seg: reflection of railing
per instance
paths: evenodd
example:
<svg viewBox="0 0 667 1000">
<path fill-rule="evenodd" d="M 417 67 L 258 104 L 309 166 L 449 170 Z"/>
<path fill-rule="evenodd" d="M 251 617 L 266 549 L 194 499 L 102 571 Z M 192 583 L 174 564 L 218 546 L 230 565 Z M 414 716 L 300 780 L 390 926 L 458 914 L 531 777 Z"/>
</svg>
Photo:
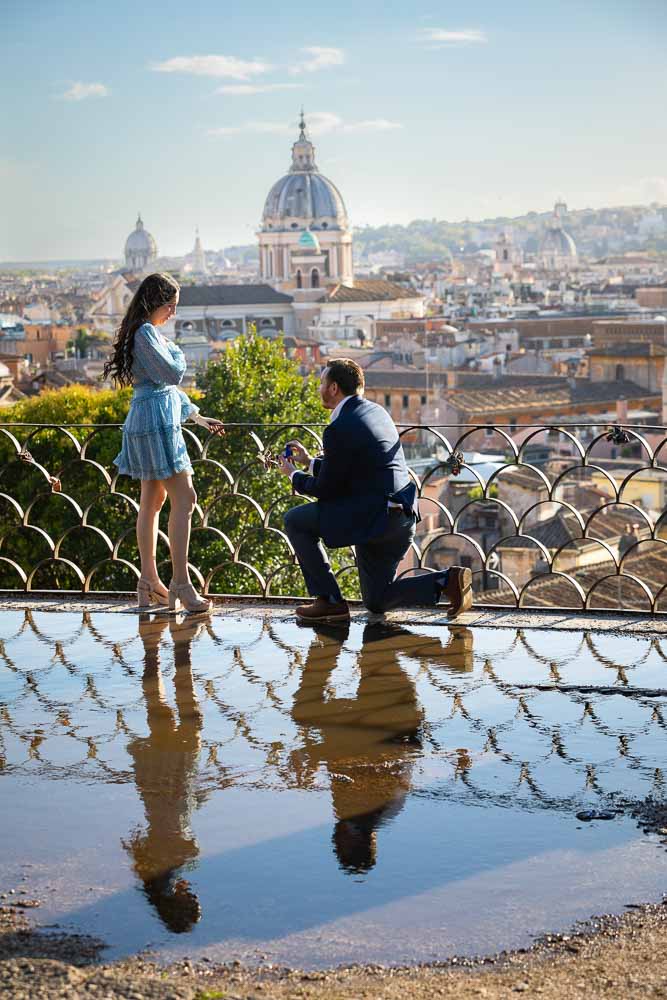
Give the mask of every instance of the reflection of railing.
<svg viewBox="0 0 667 1000">
<path fill-rule="evenodd" d="M 0 668 L 8 679 L 0 706 L 0 774 L 28 774 L 37 770 L 42 778 L 121 784 L 134 781 L 126 748 L 141 738 L 146 726 L 144 680 L 151 675 L 152 655 L 161 657 L 165 677 L 188 668 L 188 704 L 195 706 L 201 750 L 196 784 L 200 791 L 234 785 L 249 788 L 322 788 L 320 778 L 304 773 L 302 752 L 310 732 L 326 730 L 337 692 L 323 686 L 320 701 L 311 701 L 305 722 L 298 713 L 300 687 L 309 673 L 332 678 L 345 691 L 344 710 L 354 718 L 356 696 L 348 694 L 364 676 L 363 654 L 375 657 L 367 668 L 375 678 L 371 705 L 363 706 L 366 720 L 383 700 L 376 663 L 381 656 L 396 718 L 405 721 L 406 692 L 418 692 L 419 741 L 383 743 L 389 761 L 412 755 L 437 760 L 437 782 L 418 782 L 412 794 L 522 807 L 567 810 L 583 798 L 663 796 L 667 729 L 659 689 L 643 685 L 658 678 L 667 665 L 665 640 L 638 636 L 622 639 L 575 632 L 561 637 L 556 661 L 548 633 L 495 632 L 485 634 L 460 628 L 436 638 L 409 629 L 395 629 L 373 654 L 373 643 L 309 632 L 286 636 L 282 622 L 253 618 L 230 635 L 226 618 L 184 622 L 151 620 L 147 628 L 133 616 L 84 614 L 63 616 L 27 611 L 18 616 L 0 647 Z M 359 731 L 353 722 L 346 742 L 334 744 L 339 754 L 357 759 Z M 386 673 L 386 663 L 400 653 L 400 672 Z M 334 753 L 330 761 L 333 772 L 345 767 Z M 395 715 L 384 711 L 384 729 L 390 729 Z M 322 762 L 327 748 L 316 740 Z"/>
<path fill-rule="evenodd" d="M 444 426 L 401 426 L 400 431 L 420 494 L 423 521 L 403 572 L 429 571 L 456 562 L 472 567 L 477 602 L 484 605 L 631 609 L 655 614 L 667 612 L 667 427 L 606 427 L 570 424 L 561 426 L 470 426 L 463 429 Z M 111 462 L 120 445 L 120 425 L 66 425 L 0 424 L 0 589 L 33 591 L 128 592 L 138 574 L 133 525 L 138 505 L 137 484 L 117 474 Z M 317 446 L 322 427 L 286 425 L 229 425 L 227 438 L 205 438 L 186 427 L 199 499 L 193 525 L 192 570 L 200 586 L 212 593 L 254 593 L 269 597 L 295 593 L 294 553 L 282 528 L 283 513 L 295 502 L 287 482 L 266 469 L 267 457 L 296 435 Z M 168 538 L 164 530 L 159 537 L 160 560 L 168 559 Z M 336 568 L 351 579 L 352 551 Z M 493 450 L 495 462 L 484 459 Z"/>
</svg>

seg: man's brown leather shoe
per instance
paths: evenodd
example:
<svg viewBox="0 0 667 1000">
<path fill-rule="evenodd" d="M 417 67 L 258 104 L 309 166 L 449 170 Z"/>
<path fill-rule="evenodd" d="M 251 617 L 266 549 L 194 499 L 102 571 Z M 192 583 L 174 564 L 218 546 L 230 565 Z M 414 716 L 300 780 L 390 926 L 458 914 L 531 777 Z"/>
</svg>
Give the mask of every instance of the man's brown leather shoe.
<svg viewBox="0 0 667 1000">
<path fill-rule="evenodd" d="M 442 591 L 442 595 L 450 601 L 451 605 L 448 611 L 448 617 L 452 618 L 471 609 L 473 600 L 472 579 L 472 573 L 469 568 L 452 566 L 448 572 L 447 582 Z"/>
<path fill-rule="evenodd" d="M 349 620 L 350 616 L 348 604 L 344 601 L 333 603 L 324 597 L 317 597 L 313 603 L 296 607 L 296 614 L 302 621 L 314 621 Z"/>
</svg>

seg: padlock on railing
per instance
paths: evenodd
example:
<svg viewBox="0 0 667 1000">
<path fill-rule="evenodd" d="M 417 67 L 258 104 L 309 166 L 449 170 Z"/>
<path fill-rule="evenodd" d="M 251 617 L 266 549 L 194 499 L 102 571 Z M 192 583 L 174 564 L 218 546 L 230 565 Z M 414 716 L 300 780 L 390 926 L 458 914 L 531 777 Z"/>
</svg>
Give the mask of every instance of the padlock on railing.
<svg viewBox="0 0 667 1000">
<path fill-rule="evenodd" d="M 457 476 L 461 473 L 462 469 L 465 464 L 463 453 L 459 451 L 453 451 L 447 458 L 444 463 L 444 467 L 446 472 L 453 476 Z"/>
<path fill-rule="evenodd" d="M 617 425 L 610 427 L 604 439 L 617 445 L 626 444 L 630 442 L 630 437 L 628 433 L 622 429 L 622 427 Z"/>
</svg>

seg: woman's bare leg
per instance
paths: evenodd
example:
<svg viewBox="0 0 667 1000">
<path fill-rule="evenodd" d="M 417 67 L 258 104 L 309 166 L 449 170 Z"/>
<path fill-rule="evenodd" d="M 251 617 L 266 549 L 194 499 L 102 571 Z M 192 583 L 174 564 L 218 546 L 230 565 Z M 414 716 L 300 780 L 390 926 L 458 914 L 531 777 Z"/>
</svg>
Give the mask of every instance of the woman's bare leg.
<svg viewBox="0 0 667 1000">
<path fill-rule="evenodd" d="M 139 512 L 137 518 L 136 532 L 141 564 L 141 576 L 152 584 L 159 593 L 166 595 L 168 589 L 160 582 L 156 561 L 156 550 L 158 533 L 159 515 L 167 495 L 164 482 L 160 480 L 142 480 Z"/>
<path fill-rule="evenodd" d="M 190 473 L 181 471 L 163 482 L 170 500 L 170 512 L 168 529 L 173 571 L 173 583 L 179 585 L 190 583 L 188 567 L 188 555 L 192 515 L 196 502 L 196 494 L 192 484 L 192 479 Z"/>
</svg>

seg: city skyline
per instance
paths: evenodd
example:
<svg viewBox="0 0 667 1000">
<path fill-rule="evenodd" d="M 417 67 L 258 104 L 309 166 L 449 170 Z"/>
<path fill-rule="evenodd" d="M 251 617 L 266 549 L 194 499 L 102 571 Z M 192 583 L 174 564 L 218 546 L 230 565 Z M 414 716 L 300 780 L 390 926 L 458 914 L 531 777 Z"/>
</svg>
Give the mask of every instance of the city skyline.
<svg viewBox="0 0 667 1000">
<path fill-rule="evenodd" d="M 253 243 L 270 184 L 286 171 L 302 104 L 321 170 L 342 190 L 353 225 L 406 223 L 416 218 L 479 219 L 548 210 L 560 194 L 574 208 L 667 201 L 666 138 L 660 124 L 667 75 L 661 55 L 667 12 L 659 3 L 560 4 L 558 10 L 534 10 L 523 1 L 502 12 L 488 2 L 477 6 L 474 21 L 438 4 L 410 15 L 373 2 L 360 12 L 344 1 L 333 24 L 328 14 L 298 3 L 280 17 L 264 2 L 229 17 L 209 1 L 171 13 L 150 2 L 137 11 L 126 2 L 94 9 L 74 1 L 57 8 L 36 0 L 20 5 L 11 2 L 6 10 L 7 47 L 1 71 L 15 111 L 5 129 L 5 153 L 0 154 L 0 261 L 117 257 L 139 207 L 163 254 L 180 255 L 191 247 L 197 224 L 207 248 Z"/>
</svg>

